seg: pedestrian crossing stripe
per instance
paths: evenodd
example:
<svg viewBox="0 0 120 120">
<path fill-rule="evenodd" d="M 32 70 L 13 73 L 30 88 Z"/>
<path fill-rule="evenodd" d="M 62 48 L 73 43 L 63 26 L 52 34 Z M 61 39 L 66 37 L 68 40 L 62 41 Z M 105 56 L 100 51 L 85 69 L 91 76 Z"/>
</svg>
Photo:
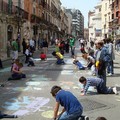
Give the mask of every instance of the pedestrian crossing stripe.
<svg viewBox="0 0 120 120">
<path fill-rule="evenodd" d="M 73 75 L 73 70 L 68 70 L 70 71 L 64 70 L 60 72 L 62 73 L 60 74 L 65 75 Z"/>
</svg>

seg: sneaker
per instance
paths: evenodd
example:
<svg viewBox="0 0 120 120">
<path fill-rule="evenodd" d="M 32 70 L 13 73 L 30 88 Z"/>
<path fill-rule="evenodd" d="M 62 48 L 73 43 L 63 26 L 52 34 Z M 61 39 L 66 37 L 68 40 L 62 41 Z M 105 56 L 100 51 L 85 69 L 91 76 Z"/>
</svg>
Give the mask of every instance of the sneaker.
<svg viewBox="0 0 120 120">
<path fill-rule="evenodd" d="M 89 120 L 89 118 L 90 117 L 86 116 L 85 115 L 84 120 Z"/>
<path fill-rule="evenodd" d="M 113 91 L 117 96 L 118 92 L 116 87 L 115 86 L 113 89 Z"/>
<path fill-rule="evenodd" d="M 109 73 L 108 76 L 112 76 L 112 73 Z"/>
<path fill-rule="evenodd" d="M 77 119 L 79 120 L 89 120 L 89 117 L 87 116 L 82 116 Z"/>
</svg>

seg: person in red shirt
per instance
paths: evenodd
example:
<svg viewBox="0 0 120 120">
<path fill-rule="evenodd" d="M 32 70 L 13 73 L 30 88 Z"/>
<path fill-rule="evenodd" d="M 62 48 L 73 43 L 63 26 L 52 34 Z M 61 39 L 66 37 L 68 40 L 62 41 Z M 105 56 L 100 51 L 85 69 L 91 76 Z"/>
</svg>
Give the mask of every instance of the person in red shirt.
<svg viewBox="0 0 120 120">
<path fill-rule="evenodd" d="M 46 58 L 47 58 L 45 53 L 43 52 L 41 52 L 40 56 L 41 60 L 46 60 Z"/>
</svg>

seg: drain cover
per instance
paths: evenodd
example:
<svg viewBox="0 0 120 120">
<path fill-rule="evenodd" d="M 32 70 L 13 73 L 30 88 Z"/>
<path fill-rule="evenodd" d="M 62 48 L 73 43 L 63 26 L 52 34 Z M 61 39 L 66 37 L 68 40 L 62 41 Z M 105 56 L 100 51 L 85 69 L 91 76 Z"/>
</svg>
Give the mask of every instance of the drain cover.
<svg viewBox="0 0 120 120">
<path fill-rule="evenodd" d="M 102 108 L 107 107 L 107 105 L 91 100 L 87 99 L 81 99 L 80 101 L 83 107 L 84 111 L 89 111 Z"/>
</svg>

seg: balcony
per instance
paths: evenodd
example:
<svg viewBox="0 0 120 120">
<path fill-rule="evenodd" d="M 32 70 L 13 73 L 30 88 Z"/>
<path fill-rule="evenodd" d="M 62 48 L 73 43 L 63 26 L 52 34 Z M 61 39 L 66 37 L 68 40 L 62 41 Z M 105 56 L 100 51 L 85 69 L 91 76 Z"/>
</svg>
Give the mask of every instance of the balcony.
<svg viewBox="0 0 120 120">
<path fill-rule="evenodd" d="M 111 5 L 110 3 L 110 6 L 109 6 L 112 12 L 114 9 L 114 1 Z"/>
<path fill-rule="evenodd" d="M 113 24 L 113 20 L 112 19 L 109 23 L 109 28 L 112 28 Z"/>
<path fill-rule="evenodd" d="M 33 14 L 32 13 L 30 19 L 31 23 L 36 23 L 34 24 L 38 23 L 39 24 L 41 19 L 39 19 L 41 18 Z"/>
<path fill-rule="evenodd" d="M 12 5 L 10 9 L 10 7 L 9 4 L 5 2 L 0 0 L 0 12 L 7 15 L 11 15 L 13 17 L 17 16 L 15 17 L 20 16 L 22 17 L 20 18 L 27 19 L 28 19 L 28 12 L 25 11 L 17 6 Z"/>
</svg>

